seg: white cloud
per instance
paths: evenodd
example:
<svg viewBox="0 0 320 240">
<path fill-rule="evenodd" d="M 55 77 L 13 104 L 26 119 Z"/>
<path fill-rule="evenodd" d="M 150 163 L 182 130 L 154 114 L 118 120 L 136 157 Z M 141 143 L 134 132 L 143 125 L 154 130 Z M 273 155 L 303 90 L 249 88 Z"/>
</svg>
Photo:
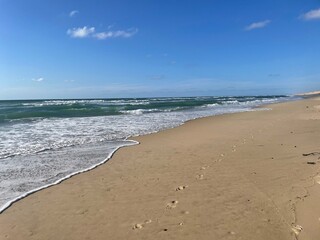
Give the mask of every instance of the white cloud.
<svg viewBox="0 0 320 240">
<path fill-rule="evenodd" d="M 69 15 L 71 17 L 72 17 L 79 13 L 79 11 L 78 10 L 74 10 L 70 12 Z"/>
<path fill-rule="evenodd" d="M 33 78 L 32 81 L 39 82 L 45 81 L 44 80 L 44 78 L 42 77 L 38 77 L 40 78 Z"/>
<path fill-rule="evenodd" d="M 135 35 L 138 31 L 138 29 L 136 28 L 130 28 L 132 29 L 122 30 L 113 31 L 101 32 L 97 33 L 92 36 L 96 38 L 102 40 L 110 38 L 129 38 Z"/>
<path fill-rule="evenodd" d="M 107 32 L 100 32 L 95 34 L 94 37 L 101 40 L 113 37 L 113 35 L 111 31 Z"/>
<path fill-rule="evenodd" d="M 271 23 L 271 21 L 269 20 L 263 20 L 265 21 L 255 22 L 249 25 L 245 28 L 246 31 L 250 31 L 252 30 L 266 27 L 267 25 Z"/>
<path fill-rule="evenodd" d="M 320 19 L 320 8 L 318 9 L 310 10 L 310 11 L 302 15 L 301 16 L 302 19 L 307 20 L 315 20 Z"/>
<path fill-rule="evenodd" d="M 68 29 L 67 32 L 67 34 L 74 38 L 83 38 L 88 37 L 95 32 L 95 28 L 94 27 L 90 27 L 84 26 L 83 28 L 79 27 L 79 28 Z"/>
<path fill-rule="evenodd" d="M 138 28 L 132 28 L 125 30 L 108 31 L 95 33 L 95 27 L 89 27 L 86 26 L 82 27 L 69 29 L 67 30 L 67 34 L 74 38 L 81 38 L 92 37 L 97 39 L 102 40 L 110 38 L 129 38 L 133 36 L 138 32 Z"/>
</svg>

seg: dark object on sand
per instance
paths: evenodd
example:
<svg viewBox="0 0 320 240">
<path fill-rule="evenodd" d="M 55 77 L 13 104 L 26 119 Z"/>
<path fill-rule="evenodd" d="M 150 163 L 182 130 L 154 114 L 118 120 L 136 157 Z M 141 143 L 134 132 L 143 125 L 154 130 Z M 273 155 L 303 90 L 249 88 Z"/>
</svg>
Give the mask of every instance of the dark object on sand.
<svg viewBox="0 0 320 240">
<path fill-rule="evenodd" d="M 308 162 L 306 163 L 308 164 L 316 164 L 316 162 L 310 161 Z"/>
<path fill-rule="evenodd" d="M 312 156 L 316 155 L 320 155 L 320 152 L 313 152 L 309 153 L 301 154 L 304 156 L 308 156 L 312 155 Z"/>
</svg>

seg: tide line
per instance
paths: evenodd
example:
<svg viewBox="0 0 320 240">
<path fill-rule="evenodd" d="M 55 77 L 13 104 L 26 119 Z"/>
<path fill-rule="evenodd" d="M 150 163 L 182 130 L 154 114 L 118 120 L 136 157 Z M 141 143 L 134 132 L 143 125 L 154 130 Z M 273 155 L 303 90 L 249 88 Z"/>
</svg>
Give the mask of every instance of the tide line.
<svg viewBox="0 0 320 240">
<path fill-rule="evenodd" d="M 76 175 L 92 170 L 101 165 L 105 163 L 110 159 L 111 159 L 115 152 L 119 150 L 120 148 L 125 147 L 132 146 L 140 144 L 139 142 L 134 140 L 130 140 L 126 139 L 125 141 L 133 143 L 128 145 L 123 145 L 116 147 L 114 151 L 113 151 L 102 161 L 88 168 L 72 173 L 58 180 L 53 183 L 45 185 L 27 192 L 9 201 L 2 206 L 1 206 L 0 210 L 0 214 L 1 214 L 13 204 L 26 197 L 41 190 L 48 188 L 52 186 L 57 185 L 64 181 L 65 180 L 70 178 Z"/>
</svg>

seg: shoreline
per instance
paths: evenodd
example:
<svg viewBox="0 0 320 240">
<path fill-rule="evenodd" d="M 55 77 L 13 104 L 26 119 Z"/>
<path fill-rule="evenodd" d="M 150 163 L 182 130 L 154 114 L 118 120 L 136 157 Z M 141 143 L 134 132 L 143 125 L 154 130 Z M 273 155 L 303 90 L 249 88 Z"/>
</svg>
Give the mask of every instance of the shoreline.
<svg viewBox="0 0 320 240">
<path fill-rule="evenodd" d="M 8 239 L 28 239 L 26 232 L 31 231 L 36 237 L 45 236 L 49 240 L 52 233 L 46 227 L 49 223 L 57 227 L 58 222 L 52 217 L 64 216 L 65 224 L 70 227 L 79 214 L 74 214 L 75 208 L 69 204 L 75 204 L 77 208 L 86 209 L 83 205 L 91 206 L 79 216 L 82 221 L 93 220 L 104 223 L 112 234 L 103 230 L 104 235 L 100 235 L 91 227 L 89 231 L 93 239 L 101 239 L 107 235 L 114 239 L 125 236 L 131 239 L 154 237 L 160 239 L 164 237 L 162 229 L 169 229 L 168 233 L 171 238 L 179 239 L 183 236 L 189 239 L 200 236 L 204 239 L 210 236 L 215 236 L 221 239 L 230 239 L 234 236 L 247 236 L 247 239 L 262 239 L 265 234 L 276 234 L 277 239 L 287 239 L 295 237 L 292 223 L 294 219 L 286 208 L 293 205 L 288 203 L 289 194 L 304 196 L 303 183 L 289 176 L 287 180 L 268 172 L 272 169 L 282 175 L 286 166 L 270 159 L 266 162 L 256 163 L 254 156 L 264 158 L 260 151 L 267 143 L 272 145 L 272 135 L 268 136 L 273 126 L 282 126 L 288 116 L 294 117 L 290 112 L 280 113 L 288 106 L 294 110 L 296 105 L 300 107 L 305 104 L 317 100 L 307 99 L 294 102 L 279 103 L 270 105 L 276 109 L 276 118 L 274 111 L 253 111 L 207 117 L 188 121 L 178 127 L 142 136 L 130 138 L 142 143 L 131 148 L 125 148 L 115 152 L 112 160 L 91 171 L 70 178 L 62 183 L 40 191 L 16 203 L 1 214 L 0 218 L 4 231 L 0 239 L 7 235 Z M 37 215 L 45 211 L 53 214 L 50 221 L 39 222 L 46 230 L 37 230 L 26 221 L 26 215 Z M 261 215 L 267 215 L 266 222 L 253 223 L 259 227 L 258 238 L 250 238 L 256 229 L 245 225 L 255 219 L 260 219 Z M 275 190 L 273 184 L 277 181 L 287 186 L 291 180 L 296 187 L 285 197 L 281 196 L 284 190 L 277 186 Z M 196 213 L 194 220 L 190 220 L 187 213 L 182 213 L 175 217 L 172 212 L 184 204 L 184 212 Z M 240 226 L 250 234 L 248 235 L 229 220 L 237 212 L 246 220 L 237 219 Z M 100 199 L 95 199 L 97 194 L 102 194 L 115 209 L 109 210 Z M 86 192 L 87 199 L 77 203 L 73 193 L 78 196 L 79 192 Z M 19 219 L 17 224 L 23 229 L 9 230 L 13 219 Z M 106 219 L 112 220 L 97 210 L 103 210 L 113 216 L 114 223 L 107 224 Z M 274 146 L 274 150 L 275 154 L 286 156 L 287 152 L 283 152 L 282 147 Z M 163 190 L 173 189 L 164 197 L 152 186 L 156 186 Z M 142 220 L 133 220 L 141 215 L 147 220 L 152 219 L 152 223 L 138 223 Z M 307 168 L 300 172 L 306 179 L 313 170 Z M 289 149 L 288 143 L 293 141 L 286 136 L 280 141 Z M 272 166 L 267 166 L 269 161 L 280 165 L 282 172 Z M 206 222 L 210 220 L 215 224 L 219 223 L 220 228 L 212 230 L 212 225 Z M 208 136 L 208 131 L 211 127 L 219 136 Z M 203 209 L 199 203 L 202 198 L 207 199 L 204 204 L 209 209 Z M 171 223 L 176 217 L 182 222 L 172 227 Z M 70 236 L 68 230 L 63 228 L 61 236 Z M 92 211 L 97 214 L 88 218 L 81 218 Z M 189 182 L 187 188 L 184 184 L 181 190 L 176 191 L 183 182 Z M 269 174 L 274 178 L 262 178 L 256 176 Z M 55 203 L 50 196 L 57 197 L 62 200 Z M 81 236 L 82 231 L 77 229 L 77 234 L 71 239 Z M 132 200 L 137 199 L 142 201 L 125 202 L 126 197 Z M 296 162 L 293 173 L 301 168 Z M 115 185 L 108 191 L 104 187 L 111 184 Z M 290 151 L 298 151 L 296 147 L 290 145 Z M 276 224 L 275 229 L 268 228 L 271 223 Z M 107 192 L 116 192 L 113 199 Z M 250 127 L 241 125 L 239 121 L 243 124 L 252 123 Z M 265 121 L 265 117 L 272 118 L 272 122 Z M 207 216 L 206 210 L 216 214 Z M 189 197 L 183 201 L 173 199 Z M 253 127 L 253 117 L 258 123 Z M 245 160 L 238 162 L 239 155 Z M 146 192 L 141 190 L 141 186 L 147 188 Z M 45 199 L 53 201 L 54 207 Z M 132 226 L 137 226 L 138 230 L 132 230 Z M 156 171 L 154 177 L 149 171 Z M 220 194 L 213 194 L 211 188 Z M 263 205 L 263 213 L 258 208 Z M 198 138 L 203 135 L 206 141 Z M 309 113 L 303 113 L 310 119 Z M 265 179 L 269 179 L 270 183 L 265 183 Z M 78 189 L 69 189 L 70 185 Z M 35 203 L 41 203 L 40 209 Z M 227 202 L 227 210 L 215 208 L 225 208 Z M 285 157 L 286 164 L 291 164 Z M 151 203 L 144 201 L 146 197 Z M 105 183 L 99 183 L 98 178 Z M 22 219 L 16 217 L 22 214 Z M 305 151 L 309 147 L 304 145 Z M 117 226 L 119 230 L 112 230 Z M 120 218 L 126 222 L 121 223 Z M 254 166 L 254 171 L 249 166 Z M 125 210 L 124 214 L 119 209 Z M 108 178 L 108 182 L 102 179 Z M 150 180 L 154 185 L 150 186 Z M 87 186 L 84 190 L 81 186 Z M 122 192 L 125 188 L 128 192 Z M 250 202 L 253 206 L 247 206 Z M 197 166 L 195 169 L 188 169 Z M 299 128 L 297 124 L 293 126 Z M 131 190 L 135 189 L 138 193 Z"/>
<path fill-rule="evenodd" d="M 79 174 L 87 172 L 92 170 L 96 168 L 110 160 L 115 153 L 120 149 L 126 147 L 128 147 L 140 144 L 139 142 L 133 140 L 127 139 L 125 139 L 125 141 L 132 142 L 132 144 L 126 145 L 122 145 L 118 147 L 117 147 L 103 160 L 96 164 L 89 167 L 67 175 L 64 177 L 54 182 L 31 190 L 27 192 L 22 194 L 15 198 L 7 202 L 3 205 L 0 208 L 0 215 L 13 205 L 15 203 L 27 197 L 32 194 L 36 193 L 44 189 L 57 185 L 70 178 Z"/>
<path fill-rule="evenodd" d="M 110 160 L 115 153 L 117 151 L 122 148 L 127 147 L 133 146 L 141 143 L 138 142 L 133 139 L 143 136 L 146 136 L 151 134 L 155 134 L 160 132 L 179 127 L 191 121 L 194 121 L 198 119 L 216 117 L 214 116 L 233 114 L 245 112 L 258 111 L 267 111 L 272 109 L 266 108 L 265 107 L 271 104 L 262 104 L 262 105 L 250 107 L 248 110 L 237 111 L 233 112 L 220 113 L 213 115 L 209 116 L 199 117 L 193 118 L 185 121 L 179 125 L 163 129 L 153 132 L 141 135 L 133 136 L 129 136 L 123 140 L 125 141 L 132 142 L 132 145 L 122 145 L 116 148 L 105 158 L 101 161 L 89 167 L 69 174 L 62 178 L 57 180 L 52 183 L 41 186 L 26 192 L 10 200 L 0 207 L 0 215 L 15 203 L 29 196 L 30 195 L 47 188 L 57 185 L 70 178 L 74 176 L 85 172 L 90 171 L 103 164 Z M 287 100 L 274 103 L 275 104 L 285 102 L 296 101 L 296 99 Z"/>
</svg>

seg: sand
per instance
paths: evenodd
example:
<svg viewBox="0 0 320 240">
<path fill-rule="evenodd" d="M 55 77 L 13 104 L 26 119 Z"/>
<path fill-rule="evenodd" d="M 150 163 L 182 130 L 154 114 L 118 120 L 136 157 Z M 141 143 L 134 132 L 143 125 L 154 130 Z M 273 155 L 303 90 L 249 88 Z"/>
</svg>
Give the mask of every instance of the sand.
<svg viewBox="0 0 320 240">
<path fill-rule="evenodd" d="M 141 144 L 120 149 L 107 163 L 91 171 L 73 177 L 60 184 L 35 193 L 16 203 L 0 215 L 0 239 L 26 240 L 31 239 L 95 239 L 180 239 L 242 239 L 246 240 L 255 239 L 277 240 L 296 239 L 320 239 L 320 179 L 319 175 L 320 129 L 320 100 L 315 98 L 305 100 L 271 105 L 272 110 L 230 114 L 200 119 L 188 122 L 182 126 L 153 134 L 136 138 Z"/>
</svg>

